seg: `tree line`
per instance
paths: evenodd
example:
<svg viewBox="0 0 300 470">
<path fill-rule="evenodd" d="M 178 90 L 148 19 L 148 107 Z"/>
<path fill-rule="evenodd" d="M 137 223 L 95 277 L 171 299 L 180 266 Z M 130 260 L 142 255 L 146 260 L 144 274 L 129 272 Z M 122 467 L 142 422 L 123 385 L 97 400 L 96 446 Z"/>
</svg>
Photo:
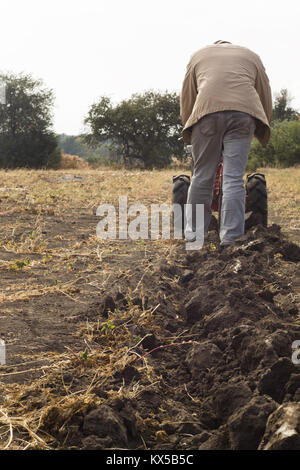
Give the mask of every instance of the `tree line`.
<svg viewBox="0 0 300 470">
<path fill-rule="evenodd" d="M 91 163 L 99 163 L 115 161 L 126 166 L 140 166 L 147 169 L 168 167 L 174 157 L 183 160 L 187 157 L 181 137 L 182 126 L 180 118 L 179 94 L 175 92 L 161 92 L 149 90 L 115 104 L 106 96 L 101 96 L 98 101 L 91 106 L 84 120 L 88 132 L 80 136 L 56 135 L 53 130 L 53 116 L 54 94 L 52 90 L 47 89 L 42 81 L 34 79 L 31 75 L 0 74 L 0 83 L 5 84 L 5 100 L 0 100 L 0 167 L 9 168 L 23 167 L 34 168 L 59 168 L 62 152 L 80 156 Z M 291 100 L 287 90 L 283 89 L 275 98 L 273 108 L 273 119 L 270 143 L 264 149 L 255 139 L 251 145 L 248 167 L 254 169 L 260 166 L 289 166 L 300 162 L 300 124 L 298 111 L 291 107 Z"/>
<path fill-rule="evenodd" d="M 287 89 L 283 89 L 276 95 L 273 106 L 271 129 L 271 136 L 267 147 L 262 147 L 255 138 L 252 142 L 248 162 L 248 170 L 252 171 L 260 167 L 272 166 L 275 167 L 289 167 L 300 163 L 300 116 L 298 111 L 290 106 L 292 99 L 289 95 Z"/>
</svg>

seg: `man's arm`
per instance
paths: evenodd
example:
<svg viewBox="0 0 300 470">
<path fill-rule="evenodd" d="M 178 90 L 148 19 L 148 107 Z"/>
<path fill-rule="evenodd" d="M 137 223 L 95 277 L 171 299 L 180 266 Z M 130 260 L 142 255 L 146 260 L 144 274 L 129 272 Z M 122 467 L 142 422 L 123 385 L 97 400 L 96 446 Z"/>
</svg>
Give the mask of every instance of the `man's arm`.
<svg viewBox="0 0 300 470">
<path fill-rule="evenodd" d="M 255 87 L 257 92 L 259 96 L 267 118 L 270 124 L 272 117 L 272 95 L 268 77 L 266 73 L 265 69 L 261 61 L 258 66 L 258 70 L 256 80 Z"/>
<path fill-rule="evenodd" d="M 184 127 L 192 112 L 197 95 L 197 86 L 194 67 L 189 62 L 187 69 L 185 77 L 183 82 L 182 89 L 180 97 L 180 115 Z"/>
</svg>

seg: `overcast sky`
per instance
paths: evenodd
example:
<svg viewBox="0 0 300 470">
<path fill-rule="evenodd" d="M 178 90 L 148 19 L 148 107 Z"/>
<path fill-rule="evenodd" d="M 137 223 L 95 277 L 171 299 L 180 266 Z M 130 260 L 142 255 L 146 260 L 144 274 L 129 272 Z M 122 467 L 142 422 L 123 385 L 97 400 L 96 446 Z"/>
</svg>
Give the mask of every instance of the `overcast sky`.
<svg viewBox="0 0 300 470">
<path fill-rule="evenodd" d="M 4 72 L 25 72 L 42 79 L 47 87 L 53 89 L 56 99 L 54 114 L 54 128 L 57 133 L 77 134 L 83 131 L 83 121 L 91 104 L 97 101 L 100 96 L 109 95 L 115 103 L 128 98 L 134 93 L 151 89 L 163 91 L 180 91 L 187 63 L 193 52 L 219 39 L 223 39 L 250 48 L 260 56 L 265 66 L 274 93 L 286 87 L 294 99 L 291 105 L 300 110 L 300 62 L 299 58 L 300 26 L 300 0 L 253 0 L 249 1 L 235 0 L 86 0 L 0 0 L 0 70 Z"/>
</svg>

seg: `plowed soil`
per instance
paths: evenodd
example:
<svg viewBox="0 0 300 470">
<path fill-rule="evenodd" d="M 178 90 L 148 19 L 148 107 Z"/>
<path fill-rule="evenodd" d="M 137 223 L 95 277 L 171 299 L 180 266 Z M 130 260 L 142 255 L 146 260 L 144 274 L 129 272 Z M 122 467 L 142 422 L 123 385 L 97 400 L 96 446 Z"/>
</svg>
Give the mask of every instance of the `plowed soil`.
<svg viewBox="0 0 300 470">
<path fill-rule="evenodd" d="M 7 364 L 0 367 L 0 447 L 12 449 L 209 449 L 254 450 L 280 447 L 270 427 L 283 406 L 294 407 L 300 403 L 300 366 L 292 361 L 292 343 L 300 339 L 299 302 L 300 276 L 300 247 L 281 234 L 280 226 L 254 227 L 231 248 L 220 251 L 217 233 L 213 230 L 202 250 L 186 251 L 184 241 L 170 241 L 167 250 L 154 242 L 136 244 L 134 252 L 129 249 L 133 242 L 116 243 L 114 250 L 107 254 L 103 251 L 91 254 L 87 249 L 87 240 L 95 228 L 95 216 L 78 214 L 75 231 L 71 215 L 60 218 L 54 214 L 45 214 L 42 227 L 49 240 L 47 255 L 36 250 L 29 251 L 27 264 L 23 255 L 16 259 L 16 254 L 6 248 L 1 250 L 1 271 L 2 297 L 0 317 L 0 336 L 7 343 Z M 59 254 L 57 233 L 69 240 L 70 253 L 64 258 Z M 285 446 L 300 449 L 298 430 Z M 59 269 L 44 268 L 53 263 L 49 256 L 60 258 Z M 79 238 L 81 242 L 81 255 L 71 252 Z M 9 288 L 13 281 L 22 289 L 12 294 Z M 27 218 L 32 225 L 32 215 L 22 214 L 24 227 Z M 28 281 L 37 288 L 24 293 Z M 5 215 L 7 227 L 14 216 Z"/>
</svg>

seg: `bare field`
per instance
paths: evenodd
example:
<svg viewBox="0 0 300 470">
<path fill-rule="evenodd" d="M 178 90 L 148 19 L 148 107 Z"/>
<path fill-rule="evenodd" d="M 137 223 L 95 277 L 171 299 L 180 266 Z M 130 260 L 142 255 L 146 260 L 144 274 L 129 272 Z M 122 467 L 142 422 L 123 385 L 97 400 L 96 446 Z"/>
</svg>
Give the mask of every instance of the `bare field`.
<svg viewBox="0 0 300 470">
<path fill-rule="evenodd" d="M 83 169 L 63 171 L 0 171 L 0 338 L 6 341 L 7 364 L 0 367 L 0 449 L 92 449 L 128 448 L 135 449 L 170 448 L 195 449 L 205 445 L 212 448 L 257 448 L 263 436 L 266 419 L 286 397 L 272 395 L 267 386 L 260 394 L 260 377 L 271 364 L 287 359 L 293 334 L 300 336 L 298 317 L 300 277 L 297 246 L 285 240 L 277 229 L 252 231 L 240 244 L 240 248 L 226 256 L 219 254 L 217 236 L 214 232 L 207 247 L 193 257 L 186 254 L 183 241 L 161 240 L 100 240 L 96 235 L 96 208 L 102 203 L 118 204 L 119 195 L 127 195 L 129 204 L 171 203 L 172 175 L 188 171 L 93 170 Z M 300 244 L 300 168 L 281 169 L 264 169 L 269 190 L 269 224 L 278 223 L 289 239 Z M 241 364 L 232 355 L 230 339 L 238 323 L 235 308 L 245 312 L 254 338 L 285 332 L 283 352 L 275 348 L 272 359 L 258 355 L 259 347 L 246 346 Z M 264 410 L 265 422 L 250 441 L 229 437 L 234 413 L 251 400 Z M 209 339 L 212 356 L 228 355 L 217 380 L 211 368 L 222 366 L 212 360 L 208 371 L 199 364 L 199 347 Z M 220 417 L 222 401 L 216 390 L 213 405 L 208 400 L 208 391 L 215 387 L 230 395 L 230 386 L 235 387 L 241 403 Z M 228 324 L 210 323 L 217 311 L 227 309 Z M 237 263 L 233 271 L 245 273 L 238 282 L 227 269 L 231 262 Z M 192 298 L 199 296 L 202 307 L 194 307 L 186 308 Z M 261 330 L 256 331 L 255 308 L 259 298 L 262 302 L 256 310 Z M 214 337 L 220 327 L 225 337 Z M 257 354 L 257 362 L 253 366 L 250 356 Z M 229 389 L 223 390 L 228 381 Z"/>
<path fill-rule="evenodd" d="M 269 223 L 277 223 L 282 226 L 282 231 L 288 233 L 290 238 L 299 243 L 300 243 L 300 166 L 284 169 L 262 169 L 261 172 L 265 174 L 267 180 L 269 201 L 269 213 L 270 211 Z"/>
</svg>

